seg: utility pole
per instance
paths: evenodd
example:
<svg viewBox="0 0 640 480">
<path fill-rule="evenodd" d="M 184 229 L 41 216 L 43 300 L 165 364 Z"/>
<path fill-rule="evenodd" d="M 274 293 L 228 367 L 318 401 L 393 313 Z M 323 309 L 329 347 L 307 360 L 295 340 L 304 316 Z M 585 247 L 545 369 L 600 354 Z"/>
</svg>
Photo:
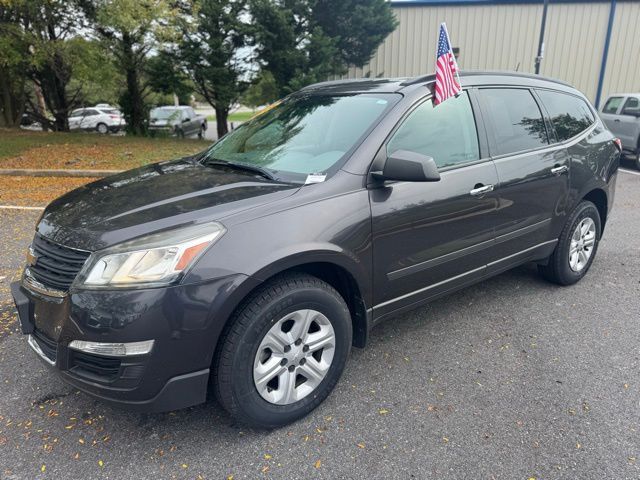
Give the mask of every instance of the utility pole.
<svg viewBox="0 0 640 480">
<path fill-rule="evenodd" d="M 546 23 L 547 13 L 549 0 L 544 0 L 543 12 L 542 17 L 541 28 L 540 32 L 538 50 L 537 55 L 535 61 L 535 74 L 540 74 L 540 65 L 544 55 L 544 39 Z"/>
</svg>

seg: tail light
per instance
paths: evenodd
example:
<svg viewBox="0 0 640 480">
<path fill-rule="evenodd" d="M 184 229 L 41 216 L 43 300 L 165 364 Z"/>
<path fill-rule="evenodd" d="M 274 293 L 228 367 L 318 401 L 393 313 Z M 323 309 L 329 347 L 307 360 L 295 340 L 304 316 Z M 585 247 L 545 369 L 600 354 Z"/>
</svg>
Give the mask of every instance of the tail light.
<svg viewBox="0 0 640 480">
<path fill-rule="evenodd" d="M 120 117 L 116 115 L 109 115 L 110 118 L 116 120 L 120 120 Z"/>
<path fill-rule="evenodd" d="M 618 138 L 614 138 L 613 141 L 617 148 L 618 148 L 619 152 L 622 152 L 622 144 L 620 139 Z"/>
</svg>

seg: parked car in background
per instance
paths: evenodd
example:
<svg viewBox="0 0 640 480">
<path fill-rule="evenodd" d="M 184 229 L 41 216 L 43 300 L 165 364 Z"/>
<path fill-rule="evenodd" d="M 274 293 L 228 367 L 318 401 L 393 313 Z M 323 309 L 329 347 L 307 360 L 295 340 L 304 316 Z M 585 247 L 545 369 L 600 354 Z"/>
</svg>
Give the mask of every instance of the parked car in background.
<svg viewBox="0 0 640 480">
<path fill-rule="evenodd" d="M 146 166 L 88 184 L 49 204 L 38 223 L 21 282 L 11 285 L 23 332 L 37 355 L 78 389 L 110 403 L 146 412 L 172 410 L 205 402 L 210 385 L 224 408 L 245 424 L 271 428 L 293 422 L 317 407 L 336 386 L 353 346 L 365 347 L 372 326 L 447 294 L 528 262 L 536 262 L 543 277 L 561 286 L 579 282 L 591 268 L 613 204 L 621 148 L 582 93 L 566 84 L 527 74 L 461 74 L 464 92 L 434 108 L 432 94 L 435 75 L 415 78 L 327 82 L 306 87 L 227 135 L 206 151 L 195 156 Z M 575 291 L 564 290 L 565 301 L 574 301 Z"/>
<path fill-rule="evenodd" d="M 152 134 L 160 132 L 181 137 L 196 135 L 201 139 L 208 126 L 206 117 L 199 115 L 189 106 L 162 106 L 151 110 L 150 114 L 149 129 Z"/>
<path fill-rule="evenodd" d="M 126 123 L 120 111 L 114 108 L 102 108 L 92 107 L 90 108 L 83 108 L 72 111 L 68 121 L 70 130 L 75 130 L 96 131 L 102 134 L 115 133 L 126 127 Z"/>
<path fill-rule="evenodd" d="M 608 98 L 603 107 L 600 114 L 602 119 L 612 132 L 620 138 L 624 151 L 631 155 L 634 160 L 636 168 L 640 170 L 640 93 L 631 93 L 627 94 L 613 94 Z"/>
</svg>

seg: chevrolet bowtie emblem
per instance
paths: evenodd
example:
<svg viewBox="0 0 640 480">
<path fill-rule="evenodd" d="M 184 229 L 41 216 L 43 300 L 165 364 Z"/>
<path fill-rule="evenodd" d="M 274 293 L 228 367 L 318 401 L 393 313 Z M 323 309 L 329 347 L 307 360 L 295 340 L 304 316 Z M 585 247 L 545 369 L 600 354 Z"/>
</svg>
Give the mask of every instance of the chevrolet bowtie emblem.
<svg viewBox="0 0 640 480">
<path fill-rule="evenodd" d="M 37 262 L 38 257 L 35 253 L 33 249 L 29 246 L 26 257 L 27 257 L 27 264 L 31 266 L 35 266 Z"/>
</svg>

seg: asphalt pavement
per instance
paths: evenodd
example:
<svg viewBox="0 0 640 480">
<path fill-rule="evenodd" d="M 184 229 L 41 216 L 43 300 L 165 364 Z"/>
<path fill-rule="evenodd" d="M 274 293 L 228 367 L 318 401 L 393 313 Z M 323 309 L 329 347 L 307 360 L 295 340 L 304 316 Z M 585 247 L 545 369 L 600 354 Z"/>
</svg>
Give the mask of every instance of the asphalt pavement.
<svg viewBox="0 0 640 480">
<path fill-rule="evenodd" d="M 328 400 L 304 420 L 273 432 L 255 431 L 235 424 L 214 400 L 192 409 L 157 415 L 132 414 L 111 408 L 67 386 L 35 357 L 18 331 L 8 289 L 9 280 L 18 276 L 39 211 L 0 210 L 0 474 L 0 479 L 148 479 L 152 478 L 407 479 L 640 479 L 640 174 L 620 172 L 614 210 L 590 273 L 578 285 L 562 288 L 543 282 L 532 265 L 518 268 L 385 323 L 374 330 L 367 349 L 354 349 L 343 377 Z"/>
</svg>

